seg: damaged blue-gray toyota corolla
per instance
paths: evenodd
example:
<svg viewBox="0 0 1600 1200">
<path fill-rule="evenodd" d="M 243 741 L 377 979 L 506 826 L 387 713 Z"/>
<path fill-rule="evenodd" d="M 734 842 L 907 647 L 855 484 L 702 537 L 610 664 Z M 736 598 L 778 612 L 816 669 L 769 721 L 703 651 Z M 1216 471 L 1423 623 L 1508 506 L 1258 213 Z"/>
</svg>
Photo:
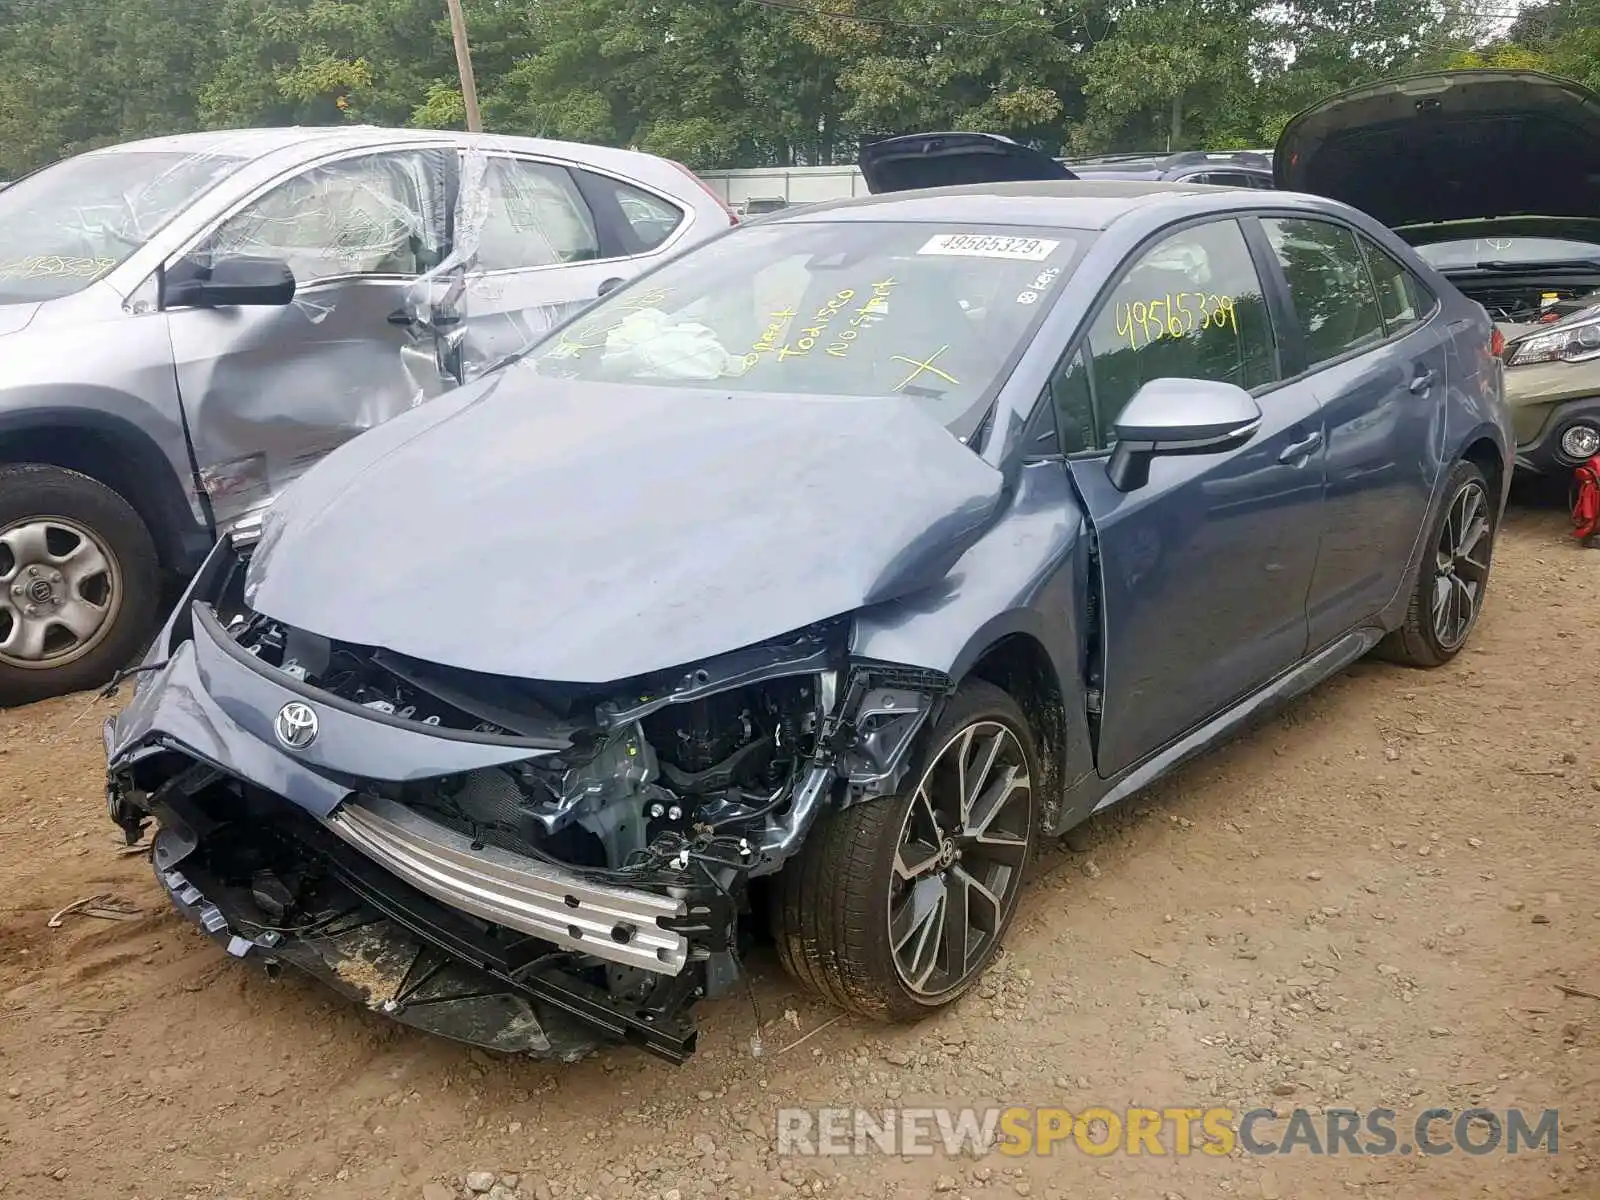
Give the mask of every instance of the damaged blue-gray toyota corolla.
<svg viewBox="0 0 1600 1200">
<path fill-rule="evenodd" d="M 1416 666 L 1443 664 L 1462 647 L 1480 612 L 1512 446 L 1489 319 L 1382 226 L 1340 204 L 1300 196 L 1167 184 L 1030 181 L 1020 146 L 1007 183 L 885 195 L 788 213 L 731 232 L 612 292 L 512 362 L 347 444 L 286 491 L 255 546 L 219 545 L 136 673 L 132 701 L 106 726 L 111 816 L 135 842 L 155 820 L 154 866 L 177 906 L 237 957 L 302 969 L 400 1022 L 500 1051 L 569 1058 L 610 1039 L 680 1060 L 694 1050 L 693 1003 L 741 986 L 741 952 L 770 930 L 786 969 L 823 998 L 876 1019 L 911 1020 L 957 1000 L 996 955 L 1035 847 L 1375 648 Z M 971 138 L 928 136 L 869 147 L 869 177 L 911 158 L 948 168 Z"/>
</svg>

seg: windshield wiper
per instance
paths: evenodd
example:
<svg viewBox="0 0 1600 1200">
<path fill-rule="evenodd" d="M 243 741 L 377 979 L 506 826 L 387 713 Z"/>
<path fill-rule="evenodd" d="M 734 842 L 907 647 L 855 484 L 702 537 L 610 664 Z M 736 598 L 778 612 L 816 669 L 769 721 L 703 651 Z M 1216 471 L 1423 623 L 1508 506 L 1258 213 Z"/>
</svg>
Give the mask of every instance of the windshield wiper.
<svg viewBox="0 0 1600 1200">
<path fill-rule="evenodd" d="M 1453 270 L 1478 270 L 1513 273 L 1522 272 L 1575 272 L 1582 273 L 1600 271 L 1600 258 L 1588 259 L 1532 260 L 1523 262 L 1500 260 L 1479 261 L 1472 267 L 1453 268 Z"/>
</svg>

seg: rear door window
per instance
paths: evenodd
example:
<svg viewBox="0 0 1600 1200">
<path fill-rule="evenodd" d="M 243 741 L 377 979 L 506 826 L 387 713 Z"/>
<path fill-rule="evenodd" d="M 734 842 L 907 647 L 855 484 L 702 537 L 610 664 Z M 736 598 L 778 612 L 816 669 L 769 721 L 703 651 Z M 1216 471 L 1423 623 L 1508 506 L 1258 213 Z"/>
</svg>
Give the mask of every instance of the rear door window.
<svg viewBox="0 0 1600 1200">
<path fill-rule="evenodd" d="M 1378 299 L 1355 233 L 1346 227 L 1321 220 L 1262 218 L 1261 225 L 1286 278 L 1291 300 L 1305 337 L 1308 367 L 1312 368 L 1353 351 L 1381 342 L 1386 336 Z"/>
<path fill-rule="evenodd" d="M 1360 239 L 1377 293 L 1380 311 L 1387 331 L 1390 336 L 1420 324 L 1432 308 L 1432 299 L 1412 272 L 1392 256 L 1365 237 Z"/>
<path fill-rule="evenodd" d="M 1230 219 L 1189 227 L 1140 252 L 1123 273 L 1090 327 L 1087 346 L 1093 383 L 1092 393 L 1079 376 L 1083 364 L 1076 356 L 1052 387 L 1063 450 L 1068 453 L 1105 447 L 1111 440 L 1110 430 L 1123 408 L 1143 384 L 1160 377 L 1190 378 L 1232 383 L 1249 390 L 1278 379 L 1277 359 L 1270 319 L 1250 251 L 1237 221 Z"/>
<path fill-rule="evenodd" d="M 556 266 L 600 258 L 600 246 L 593 216 L 566 167 L 554 164 L 509 158 L 492 158 L 485 166 L 484 180 L 486 211 L 478 242 L 478 270 L 491 271 Z"/>
</svg>

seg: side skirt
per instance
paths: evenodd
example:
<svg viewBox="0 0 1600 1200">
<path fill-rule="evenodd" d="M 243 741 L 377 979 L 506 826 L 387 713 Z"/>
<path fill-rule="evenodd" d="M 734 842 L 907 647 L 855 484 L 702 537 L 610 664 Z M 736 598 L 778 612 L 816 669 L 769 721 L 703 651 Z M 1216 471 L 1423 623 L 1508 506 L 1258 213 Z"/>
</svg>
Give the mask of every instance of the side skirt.
<svg viewBox="0 0 1600 1200">
<path fill-rule="evenodd" d="M 1089 812 L 1098 812 L 1118 802 L 1205 751 L 1265 713 L 1310 690 L 1368 653 L 1383 637 L 1382 629 L 1362 628 L 1348 634 L 1240 702 L 1111 781 L 1110 787 Z"/>
</svg>

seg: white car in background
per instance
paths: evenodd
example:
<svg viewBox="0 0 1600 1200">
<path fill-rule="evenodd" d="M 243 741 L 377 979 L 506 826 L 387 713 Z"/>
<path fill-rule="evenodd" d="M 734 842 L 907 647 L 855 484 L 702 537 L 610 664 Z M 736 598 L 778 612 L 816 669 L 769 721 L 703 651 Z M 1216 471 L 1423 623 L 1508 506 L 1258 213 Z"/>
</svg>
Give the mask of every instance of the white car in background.
<svg viewBox="0 0 1600 1200">
<path fill-rule="evenodd" d="M 244 536 L 283 487 L 336 446 L 476 374 L 617 285 L 736 222 L 729 209 L 686 167 L 642 153 L 537 139 L 360 127 L 199 132 L 124 144 L 71 157 L 11 183 L 0 194 L 0 708 L 103 682 L 133 657 L 153 630 L 162 575 L 187 575 L 221 534 Z"/>
</svg>

